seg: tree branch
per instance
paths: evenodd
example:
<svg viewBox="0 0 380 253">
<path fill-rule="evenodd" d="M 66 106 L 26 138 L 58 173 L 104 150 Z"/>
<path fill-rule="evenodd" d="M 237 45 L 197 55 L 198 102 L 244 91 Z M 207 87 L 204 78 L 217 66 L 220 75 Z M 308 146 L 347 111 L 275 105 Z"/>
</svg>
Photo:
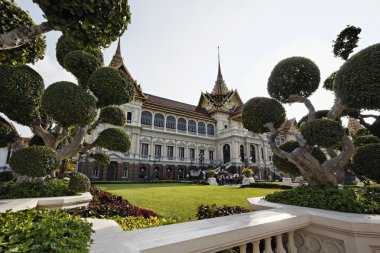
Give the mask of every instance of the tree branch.
<svg viewBox="0 0 380 253">
<path fill-rule="evenodd" d="M 347 136 L 343 136 L 342 141 L 342 153 L 341 151 L 339 155 L 326 161 L 322 164 L 322 167 L 326 169 L 334 169 L 340 167 L 344 167 L 344 166 L 351 158 L 354 152 L 355 148 L 355 147 L 351 139 Z"/>
<path fill-rule="evenodd" d="M 74 137 L 71 143 L 68 145 L 57 150 L 58 156 L 62 159 L 70 158 L 74 156 L 83 149 L 83 142 L 87 132 L 87 127 L 78 127 L 78 128 Z"/>
<path fill-rule="evenodd" d="M 277 147 L 275 140 L 278 134 L 277 130 L 274 127 L 272 122 L 262 125 L 271 131 L 271 135 L 269 139 L 269 144 L 272 150 L 272 152 L 281 158 L 286 159 L 288 159 L 288 157 L 292 156 L 291 154 L 282 150 Z"/>
<path fill-rule="evenodd" d="M 309 112 L 308 115 L 308 122 L 316 121 L 315 120 L 315 109 L 313 105 L 310 100 L 304 97 L 297 95 L 290 95 L 288 100 L 290 101 L 288 102 L 294 103 L 292 102 L 304 103 Z"/>
<path fill-rule="evenodd" d="M 380 115 L 366 114 L 360 114 L 359 117 L 363 118 L 367 118 L 371 117 L 376 119 L 380 117 Z"/>
<path fill-rule="evenodd" d="M 48 131 L 44 129 L 41 125 L 41 120 L 38 118 L 34 118 L 31 124 L 31 126 L 32 132 L 36 135 L 40 136 L 43 140 L 45 144 L 46 145 L 50 147 L 56 148 L 55 140 L 56 138 Z"/>
<path fill-rule="evenodd" d="M 8 50 L 20 47 L 29 42 L 37 36 L 42 34 L 53 30 L 53 27 L 47 22 L 43 22 L 43 23 L 29 27 L 22 27 L 16 28 L 6 33 L 2 34 L 0 34 L 0 51 L 4 50 Z"/>
<path fill-rule="evenodd" d="M 346 107 L 346 105 L 344 105 L 342 101 L 339 97 L 335 97 L 334 105 L 333 106 L 328 113 L 327 116 L 328 119 L 334 120 L 340 116 Z"/>
</svg>

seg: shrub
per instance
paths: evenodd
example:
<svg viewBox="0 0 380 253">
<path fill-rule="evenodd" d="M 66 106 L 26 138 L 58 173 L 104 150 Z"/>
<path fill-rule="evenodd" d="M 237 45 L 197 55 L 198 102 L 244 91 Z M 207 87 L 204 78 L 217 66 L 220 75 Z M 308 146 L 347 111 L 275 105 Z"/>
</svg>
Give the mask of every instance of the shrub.
<svg viewBox="0 0 380 253">
<path fill-rule="evenodd" d="M 241 185 L 240 188 L 264 188 L 281 189 L 291 189 L 294 187 L 287 185 L 278 184 L 268 183 L 260 183 L 256 182 L 248 185 Z"/>
<path fill-rule="evenodd" d="M 90 157 L 94 159 L 99 163 L 105 165 L 109 165 L 111 161 L 110 162 L 110 158 L 106 153 L 100 152 L 96 152 L 98 153 L 92 154 L 88 157 Z"/>
<path fill-rule="evenodd" d="M 332 147 L 340 142 L 345 133 L 343 128 L 341 124 L 335 121 L 327 119 L 317 119 L 316 121 L 310 122 L 305 123 L 301 128 L 301 133 L 306 140 L 309 145 L 317 145 L 323 147 Z"/>
<path fill-rule="evenodd" d="M 14 184 L 13 182 L 3 183 L 5 184 L 0 185 L 0 199 L 28 198 L 43 197 L 52 197 L 73 195 L 73 192 L 69 190 L 68 182 L 60 179 L 53 179 L 46 182 L 26 182 L 18 184 Z"/>
<path fill-rule="evenodd" d="M 122 152 L 124 153 L 128 151 L 129 151 L 131 143 L 130 140 L 129 135 L 124 131 L 120 129 L 116 128 L 107 128 L 100 133 L 95 142 L 95 144 L 101 147 L 103 147 L 109 150 Z"/>
<path fill-rule="evenodd" d="M 368 144 L 360 147 L 356 149 L 353 158 L 352 157 L 353 163 L 353 168 L 355 173 L 361 175 L 365 176 L 373 180 L 380 182 L 380 171 L 379 167 L 380 161 L 380 143 L 371 143 L 373 144 Z"/>
<path fill-rule="evenodd" d="M 148 228 L 165 225 L 174 224 L 178 222 L 175 219 L 171 218 L 150 217 L 148 218 L 131 216 L 127 217 L 114 216 L 114 217 L 109 218 L 116 221 L 124 231 L 136 230 L 139 229 Z"/>
<path fill-rule="evenodd" d="M 7 182 L 15 179 L 15 177 L 14 177 L 12 172 L 10 171 L 3 171 L 5 172 L 0 172 L 0 182 Z"/>
<path fill-rule="evenodd" d="M 214 169 L 209 169 L 208 171 L 207 169 L 207 174 L 209 177 L 213 177 L 217 174 Z"/>
<path fill-rule="evenodd" d="M 315 112 L 315 117 L 316 119 L 320 119 L 327 118 L 327 113 L 328 115 L 329 110 L 319 110 Z M 299 126 L 300 128 L 302 123 L 306 123 L 308 120 L 308 115 L 306 115 L 302 117 L 297 124 L 298 128 Z M 340 118 L 338 118 L 336 119 L 334 120 L 338 122 L 341 123 L 341 119 Z"/>
<path fill-rule="evenodd" d="M 271 97 L 283 103 L 287 103 L 290 95 L 298 95 L 303 97 L 307 97 L 311 95 L 318 88 L 320 80 L 320 73 L 319 69 L 315 63 L 308 59 L 303 57 L 291 57 L 281 61 L 274 67 L 268 80 L 268 92 Z"/>
<path fill-rule="evenodd" d="M 76 193 L 88 192 L 90 189 L 91 184 L 89 178 L 85 175 L 81 173 L 70 173 L 69 178 L 70 178 L 68 186 L 70 190 Z"/>
<path fill-rule="evenodd" d="M 197 214 L 198 220 L 225 216 L 249 212 L 250 210 L 245 208 L 241 206 L 226 206 L 226 205 L 219 207 L 215 204 L 214 204 L 210 206 L 208 205 L 203 205 L 199 206 L 197 210 Z"/>
<path fill-rule="evenodd" d="M 126 118 L 125 114 L 123 110 L 115 106 L 108 106 L 106 107 L 101 109 L 99 119 L 99 121 L 103 123 L 107 123 L 120 126 L 124 126 L 126 122 Z"/>
<path fill-rule="evenodd" d="M 44 146 L 31 146 L 17 151 L 13 154 L 11 158 L 9 163 L 11 167 L 14 172 L 20 175 L 24 175 L 32 177 L 42 177 L 47 175 L 58 167 L 60 160 L 55 150 L 52 148 Z"/>
<path fill-rule="evenodd" d="M 50 211 L 46 209 L 32 209 L 16 212 L 8 212 L 0 214 L 0 236 L 1 240 L 0 247 L 0 252 L 42 252 L 83 253 L 88 252 L 92 242 L 91 233 L 94 232 L 91 228 L 91 224 L 77 216 L 73 216 L 63 211 Z"/>
<path fill-rule="evenodd" d="M 354 144 L 356 148 L 369 144 L 374 143 L 380 143 L 380 139 L 378 137 L 370 135 L 365 135 L 363 136 L 357 136 L 353 141 Z"/>
<path fill-rule="evenodd" d="M 243 108 L 242 113 L 242 122 L 244 127 L 250 131 L 256 133 L 263 133 L 269 131 L 262 125 L 269 122 L 273 122 L 275 128 L 279 128 L 284 121 L 286 116 L 284 107 L 280 103 L 274 99 L 263 97 L 255 97 L 246 102 Z"/>
<path fill-rule="evenodd" d="M 371 213 L 380 214 L 379 201 L 380 192 L 377 187 L 376 190 L 362 188 L 364 189 L 359 190 L 347 187 L 339 188 L 335 186 L 329 186 L 327 187 L 299 187 L 287 191 L 277 192 L 270 194 L 265 197 L 267 201 L 285 204 L 301 206 L 342 212 L 361 213 Z"/>
<path fill-rule="evenodd" d="M 337 71 L 336 71 L 331 74 L 330 75 L 324 82 L 323 88 L 325 88 L 325 89 L 330 91 L 334 91 L 334 82 Z"/>
<path fill-rule="evenodd" d="M 245 167 L 242 169 L 242 174 L 246 176 L 247 177 L 249 177 L 253 175 L 254 173 L 252 169 Z"/>
<path fill-rule="evenodd" d="M 9 144 L 10 144 L 14 143 L 17 139 L 18 134 L 14 131 L 10 123 L 0 116 L 0 148 L 5 147 Z"/>
</svg>

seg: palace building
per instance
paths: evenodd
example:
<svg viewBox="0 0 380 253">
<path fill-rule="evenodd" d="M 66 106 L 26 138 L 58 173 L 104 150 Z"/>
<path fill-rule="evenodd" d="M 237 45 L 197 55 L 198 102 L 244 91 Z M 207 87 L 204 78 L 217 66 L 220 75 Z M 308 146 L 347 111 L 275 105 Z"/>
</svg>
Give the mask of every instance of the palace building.
<svg viewBox="0 0 380 253">
<path fill-rule="evenodd" d="M 220 61 L 218 55 L 218 71 L 216 81 L 211 92 L 201 92 L 197 105 L 192 105 L 151 94 L 144 93 L 140 85 L 135 81 L 125 65 L 121 56 L 120 42 L 109 66 L 119 70 L 133 85 L 135 94 L 132 102 L 122 105 L 122 109 L 126 112 L 127 123 L 122 128 L 129 133 L 131 140 L 131 147 L 128 153 L 113 152 L 102 149 L 94 150 L 105 152 L 110 156 L 112 163 L 108 166 L 103 166 L 90 159 L 79 158 L 78 170 L 86 174 L 92 180 L 123 181 L 189 179 L 204 179 L 206 169 L 219 167 L 233 174 L 239 174 L 246 163 L 254 168 L 256 178 L 261 179 L 269 170 L 273 170 L 272 161 L 272 154 L 267 139 L 267 135 L 254 134 L 243 128 L 241 121 L 241 112 L 243 104 L 237 90 L 228 89 L 221 72 Z M 112 125 L 101 124 L 89 138 L 90 142 L 94 141 L 98 133 Z"/>
</svg>

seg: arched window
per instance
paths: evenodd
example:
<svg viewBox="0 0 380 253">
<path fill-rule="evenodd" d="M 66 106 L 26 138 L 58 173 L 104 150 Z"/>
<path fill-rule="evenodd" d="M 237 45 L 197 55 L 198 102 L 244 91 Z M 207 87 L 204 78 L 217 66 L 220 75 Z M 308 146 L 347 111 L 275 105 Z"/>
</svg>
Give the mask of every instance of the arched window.
<svg viewBox="0 0 380 253">
<path fill-rule="evenodd" d="M 226 143 L 223 147 L 223 163 L 225 164 L 229 162 L 230 162 L 230 146 L 227 144 Z"/>
<path fill-rule="evenodd" d="M 202 134 L 206 134 L 205 123 L 201 122 L 199 122 L 198 125 L 198 133 Z"/>
<path fill-rule="evenodd" d="M 128 178 L 128 168 L 126 167 L 124 167 L 122 171 L 122 178 Z"/>
<path fill-rule="evenodd" d="M 261 150 L 262 160 L 265 160 L 264 156 L 265 154 L 264 153 L 264 149 L 262 147 Z"/>
<path fill-rule="evenodd" d="M 195 134 L 196 130 L 196 122 L 193 120 L 189 120 L 188 125 L 188 131 L 190 132 L 194 132 Z"/>
<path fill-rule="evenodd" d="M 170 168 L 167 168 L 166 172 L 166 176 L 170 178 L 172 174 L 172 168 L 168 167 Z"/>
<path fill-rule="evenodd" d="M 252 162 L 255 163 L 256 163 L 256 154 L 254 145 L 250 145 L 250 157 Z"/>
<path fill-rule="evenodd" d="M 159 127 L 164 127 L 164 117 L 163 115 L 158 113 L 159 114 L 155 114 L 154 119 L 154 126 Z"/>
<path fill-rule="evenodd" d="M 146 125 L 152 125 L 152 113 L 148 111 L 143 111 L 141 117 L 141 124 Z"/>
<path fill-rule="evenodd" d="M 166 128 L 173 129 L 175 129 L 176 123 L 176 119 L 172 116 L 168 116 L 166 119 Z"/>
<path fill-rule="evenodd" d="M 146 176 L 146 168 L 145 167 L 141 167 L 139 171 L 139 178 L 145 178 Z"/>
<path fill-rule="evenodd" d="M 245 162 L 244 159 L 245 158 L 244 147 L 243 145 L 240 145 L 240 158 L 242 162 Z"/>
<path fill-rule="evenodd" d="M 99 168 L 98 167 L 94 167 L 92 173 L 93 171 L 92 176 L 92 177 L 97 178 L 99 177 Z"/>
<path fill-rule="evenodd" d="M 213 136 L 214 134 L 214 125 L 210 124 L 207 124 L 207 134 Z"/>
<path fill-rule="evenodd" d="M 178 120 L 177 129 L 182 131 L 186 131 L 186 128 L 187 124 L 185 119 L 183 118 L 179 118 Z"/>
</svg>

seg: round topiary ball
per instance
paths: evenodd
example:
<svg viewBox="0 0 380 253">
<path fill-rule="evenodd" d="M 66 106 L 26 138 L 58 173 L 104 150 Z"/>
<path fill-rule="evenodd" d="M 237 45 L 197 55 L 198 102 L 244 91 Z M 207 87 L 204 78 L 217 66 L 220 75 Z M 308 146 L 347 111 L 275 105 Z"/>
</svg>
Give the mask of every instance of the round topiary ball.
<svg viewBox="0 0 380 253">
<path fill-rule="evenodd" d="M 131 102 L 133 98 L 134 92 L 132 84 L 127 82 L 125 78 L 123 78 L 117 70 L 109 67 L 103 67 L 94 72 L 90 77 L 88 84 L 90 89 L 93 93 L 98 99 L 97 104 L 99 108 L 105 107 L 111 105 L 119 105 Z"/>
<path fill-rule="evenodd" d="M 5 147 L 9 144 L 14 143 L 17 139 L 18 135 L 12 127 L 11 124 L 4 119 L 0 116 L 0 148 Z"/>
<path fill-rule="evenodd" d="M 355 173 L 359 175 L 365 176 L 373 180 L 380 181 L 380 166 L 379 168 L 380 160 L 380 143 L 371 143 L 373 144 L 368 144 L 360 147 L 356 149 L 353 158 L 353 168 Z"/>
<path fill-rule="evenodd" d="M 330 110 L 319 110 L 315 112 L 315 118 L 317 119 L 321 119 L 326 118 L 329 111 Z M 299 128 L 302 124 L 303 123 L 308 121 L 308 115 L 306 115 L 302 117 L 297 124 L 297 125 Z M 339 122 L 341 125 L 341 120 L 340 118 L 336 118 L 335 121 Z"/>
<path fill-rule="evenodd" d="M 129 151 L 131 143 L 130 140 L 129 135 L 124 131 L 120 129 L 116 128 L 109 128 L 102 131 L 97 138 L 95 142 L 95 144 L 106 149 L 114 151 L 122 152 L 124 153 Z"/>
<path fill-rule="evenodd" d="M 290 95 L 298 95 L 304 97 L 308 97 L 318 88 L 320 80 L 320 73 L 319 69 L 316 64 L 312 61 L 306 58 L 302 57 L 291 57 L 281 61 L 274 67 L 269 78 L 267 87 L 269 95 L 274 98 L 283 103 L 287 103 Z"/>
<path fill-rule="evenodd" d="M 107 123 L 115 125 L 121 126 L 125 125 L 126 121 L 126 117 L 125 114 L 122 109 L 119 108 L 115 106 L 107 106 L 109 107 L 102 108 L 100 112 L 99 121 L 103 123 Z"/>
<path fill-rule="evenodd" d="M 88 192 L 90 189 L 91 184 L 89 178 L 85 175 L 81 173 L 71 173 L 69 176 L 70 180 L 69 181 L 69 186 L 68 184 L 69 190 L 70 190 L 76 193 L 79 193 Z"/>
<path fill-rule="evenodd" d="M 300 172 L 296 165 L 292 163 L 285 159 L 281 158 L 278 156 L 274 154 L 273 157 L 273 165 L 279 170 L 283 172 L 292 176 L 296 176 L 300 175 Z M 298 142 L 294 141 L 288 141 L 279 146 L 280 149 L 286 152 L 290 153 L 300 146 L 299 145 Z M 326 157 L 322 150 L 316 147 L 314 147 L 312 151 L 312 156 L 320 162 L 321 164 L 326 161 Z"/>
<path fill-rule="evenodd" d="M 332 73 L 324 82 L 323 88 L 330 91 L 334 91 L 334 82 L 337 71 L 336 71 Z"/>
<path fill-rule="evenodd" d="M 336 75 L 335 82 L 335 88 L 336 96 L 342 99 L 343 103 L 349 107 L 354 108 L 371 109 L 378 110 L 380 107 L 380 44 L 376 44 L 360 51 L 354 55 L 344 63 Z"/>
<path fill-rule="evenodd" d="M 82 88 L 87 89 L 88 87 L 88 79 L 90 75 L 100 67 L 98 61 L 95 56 L 89 53 L 83 51 L 77 50 L 79 51 L 74 51 L 68 54 L 67 55 L 64 59 L 64 63 L 67 70 L 71 72 L 77 79 L 79 84 Z"/>
<path fill-rule="evenodd" d="M 20 175 L 24 175 L 32 177 L 42 177 L 47 175 L 54 170 L 59 166 L 60 160 L 55 150 L 52 148 L 44 146 L 31 146 L 14 152 L 9 162 L 11 167 L 14 172 Z"/>
<path fill-rule="evenodd" d="M 97 114 L 96 101 L 94 97 L 85 92 L 82 88 L 75 84 L 70 82 L 63 81 L 51 84 L 46 90 L 42 98 L 41 104 L 44 111 L 50 116 L 64 127 L 68 127 L 74 125 L 79 125 L 84 126 L 89 124 L 95 120 Z"/>
<path fill-rule="evenodd" d="M 341 124 L 336 121 L 331 120 L 327 119 L 318 119 L 314 121 L 306 123 L 301 127 L 301 133 L 306 140 L 309 145 L 317 145 L 321 147 L 332 147 L 338 144 L 341 140 L 345 133 L 344 129 Z"/>
<path fill-rule="evenodd" d="M 40 105 L 40 101 L 44 90 L 44 83 L 42 77 L 34 70 L 28 66 L 12 67 L 4 65 L 0 65 L 0 111 L 4 113 L 10 119 L 22 125 L 30 125 L 34 117 L 39 115 L 38 109 Z"/>
<path fill-rule="evenodd" d="M 353 140 L 355 141 L 353 141 L 356 148 L 369 144 L 374 143 L 380 143 L 380 139 L 378 137 L 371 135 L 365 135 L 363 136 L 358 136 L 358 137 Z"/>
<path fill-rule="evenodd" d="M 262 133 L 270 131 L 262 125 L 271 122 L 273 123 L 275 128 L 279 128 L 285 120 L 286 115 L 285 110 L 281 103 L 280 103 L 274 99 L 263 97 L 255 97 L 246 102 L 243 108 L 242 113 L 242 122 L 244 127 L 250 131 L 256 133 Z"/>
</svg>

